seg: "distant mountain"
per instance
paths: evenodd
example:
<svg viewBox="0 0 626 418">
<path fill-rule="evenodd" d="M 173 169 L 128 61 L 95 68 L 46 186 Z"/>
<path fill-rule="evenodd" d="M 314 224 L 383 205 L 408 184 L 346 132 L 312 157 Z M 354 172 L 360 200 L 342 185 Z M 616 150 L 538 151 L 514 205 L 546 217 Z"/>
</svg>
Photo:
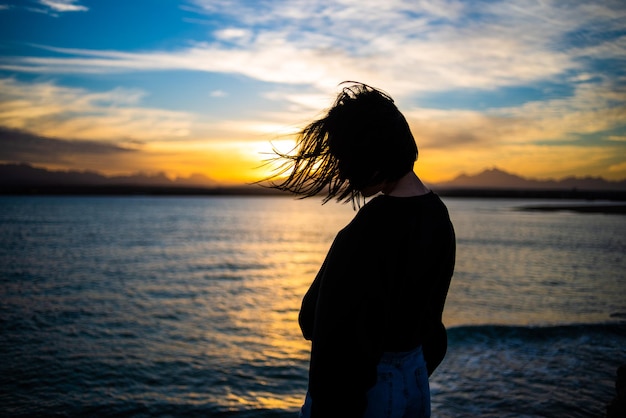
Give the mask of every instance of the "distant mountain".
<svg viewBox="0 0 626 418">
<path fill-rule="evenodd" d="M 6 164 L 0 166 L 0 186 L 7 187 L 21 187 L 28 186 L 32 187 L 53 186 L 153 186 L 174 187 L 179 186 L 192 187 L 213 187 L 217 185 L 215 181 L 198 173 L 186 178 L 169 179 L 164 173 L 150 175 L 141 173 L 127 176 L 106 176 L 92 171 L 54 171 L 33 167 L 27 164 Z"/>
<path fill-rule="evenodd" d="M 597 177 L 570 177 L 559 180 L 542 180 L 530 179 L 518 176 L 496 168 L 492 168 L 481 172 L 475 175 L 470 175 L 462 174 L 450 181 L 435 184 L 431 186 L 438 189 L 504 189 L 547 190 L 574 190 L 621 191 L 626 190 L 626 180 L 620 181 L 610 181 Z"/>
<path fill-rule="evenodd" d="M 99 173 L 90 171 L 57 171 L 34 167 L 27 164 L 0 164 L 0 194 L 37 194 L 41 193 L 64 194 L 193 194 L 285 194 L 276 190 L 252 185 L 224 186 L 205 176 L 196 174 L 186 178 L 171 179 L 162 173 L 150 175 L 141 173 L 127 176 L 105 176 Z M 465 196 L 520 196 L 524 197 L 553 196 L 579 198 L 612 198 L 626 199 L 626 181 L 614 182 L 592 177 L 578 178 L 572 177 L 559 180 L 537 180 L 524 178 L 495 168 L 473 175 L 463 174 L 448 182 L 428 185 L 442 195 Z"/>
</svg>

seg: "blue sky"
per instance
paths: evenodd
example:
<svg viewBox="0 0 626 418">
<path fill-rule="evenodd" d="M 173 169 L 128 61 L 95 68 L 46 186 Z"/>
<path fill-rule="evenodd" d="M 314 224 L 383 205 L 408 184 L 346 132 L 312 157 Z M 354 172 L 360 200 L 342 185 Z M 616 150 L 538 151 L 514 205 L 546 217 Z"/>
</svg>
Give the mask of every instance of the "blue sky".
<svg viewBox="0 0 626 418">
<path fill-rule="evenodd" d="M 220 181 L 249 181 L 264 174 L 258 169 L 271 143 L 288 148 L 292 143 L 289 135 L 328 108 L 344 79 L 361 81 L 390 92 L 408 119 L 421 152 L 416 170 L 426 181 L 440 181 L 494 167 L 532 178 L 560 178 L 568 176 L 600 176 L 610 179 L 626 179 L 626 4 L 622 1 L 544 1 L 294 0 L 290 1 L 202 0 L 177 1 L 151 0 L 40 0 L 0 1 L 0 162 L 25 162 L 54 169 L 92 169 L 108 174 L 163 171 L 174 177 L 201 173 Z M 42 152 L 24 152 L 10 133 L 18 131 L 40 136 Z M 109 153 L 94 153 L 90 141 L 109 148 Z"/>
</svg>

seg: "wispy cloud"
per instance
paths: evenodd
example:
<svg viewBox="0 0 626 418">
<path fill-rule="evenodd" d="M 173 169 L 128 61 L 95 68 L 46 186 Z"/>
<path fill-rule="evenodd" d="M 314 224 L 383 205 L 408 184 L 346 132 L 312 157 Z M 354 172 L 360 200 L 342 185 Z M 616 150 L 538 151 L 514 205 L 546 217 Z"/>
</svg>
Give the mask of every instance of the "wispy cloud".
<svg viewBox="0 0 626 418">
<path fill-rule="evenodd" d="M 80 0 L 40 0 L 39 3 L 43 6 L 47 7 L 55 12 L 61 12 L 59 13 L 68 12 L 87 11 L 89 10 L 86 6 L 79 4 Z"/>
<path fill-rule="evenodd" d="M 103 140 L 136 143 L 153 140 L 161 140 L 188 136 L 193 117 L 188 113 L 140 107 L 139 103 L 144 93 L 138 90 L 130 90 L 118 88 L 110 91 L 94 93 L 78 88 L 61 87 L 51 82 L 23 83 L 9 78 L 0 80 L 0 126 L 32 132 L 58 138 Z"/>
<path fill-rule="evenodd" d="M 356 79 L 383 86 L 397 95 L 461 88 L 492 89 L 564 77 L 587 72 L 588 58 L 625 59 L 626 35 L 615 39 L 598 38 L 581 48 L 569 39 L 576 36 L 591 38 L 599 26 L 605 31 L 619 28 L 626 15 L 626 8 L 614 1 L 591 5 L 587 2 L 568 2 L 567 7 L 558 2 L 460 2 L 456 1 L 428 2 L 391 1 L 381 2 L 356 0 L 326 1 L 261 2 L 196 0 L 197 9 L 207 14 L 228 15 L 228 25 L 216 29 L 210 41 L 198 41 L 184 49 L 150 52 L 127 52 L 58 48 L 46 48 L 59 55 L 54 57 L 14 56 L 1 59 L 0 70 L 49 74 L 181 70 L 240 74 L 262 81 L 293 84 L 310 84 L 326 92 L 344 79 Z"/>
<path fill-rule="evenodd" d="M 624 91 L 615 90 L 612 83 L 599 84 L 581 83 L 575 87 L 572 96 L 547 100 L 530 101 L 517 107 L 495 108 L 482 111 L 470 110 L 412 108 L 405 113 L 413 129 L 418 143 L 423 145 L 427 148 L 451 152 L 460 147 L 487 150 L 513 148 L 519 150 L 525 147 L 529 150 L 535 146 L 541 146 L 544 150 L 551 145 L 555 152 L 546 154 L 558 160 L 558 150 L 570 147 L 579 149 L 581 156 L 592 148 L 580 137 L 594 135 L 596 143 L 604 141 L 613 141 L 617 143 L 622 136 L 611 133 L 613 129 L 623 126 L 626 119 L 626 106 Z M 601 149 L 603 156 L 620 154 L 619 143 L 614 148 L 610 144 Z"/>
<path fill-rule="evenodd" d="M 59 164 L 75 158 L 101 156 L 117 156 L 121 154 L 137 152 L 134 150 L 116 145 L 84 140 L 77 140 L 69 141 L 45 137 L 16 130 L 0 128 L 0 161 L 13 162 L 20 162 L 27 161 L 35 163 L 50 163 Z"/>
<path fill-rule="evenodd" d="M 611 172 L 621 173 L 626 172 L 626 162 L 622 162 L 624 163 L 621 163 L 609 166 L 608 170 Z"/>
<path fill-rule="evenodd" d="M 210 98 L 211 97 L 216 98 L 220 98 L 228 96 L 228 93 L 222 90 L 214 90 L 209 93 Z"/>
</svg>

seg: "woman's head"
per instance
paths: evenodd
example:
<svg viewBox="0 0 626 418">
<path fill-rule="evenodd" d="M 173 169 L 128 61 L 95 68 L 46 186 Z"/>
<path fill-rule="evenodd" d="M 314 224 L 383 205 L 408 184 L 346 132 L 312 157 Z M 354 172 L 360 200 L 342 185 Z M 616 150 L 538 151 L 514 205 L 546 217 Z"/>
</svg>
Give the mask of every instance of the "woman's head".
<svg viewBox="0 0 626 418">
<path fill-rule="evenodd" d="M 418 150 L 408 124 L 390 96 L 380 90 L 361 83 L 349 82 L 341 91 L 332 107 L 328 111 L 325 116 L 311 123 L 299 133 L 295 155 L 278 153 L 279 157 L 288 159 L 274 178 L 287 173 L 288 177 L 272 187 L 290 191 L 305 197 L 316 195 L 328 187 L 328 193 L 324 201 L 334 198 L 354 201 L 360 198 L 364 189 L 377 185 L 394 182 L 411 170 L 418 154 Z"/>
</svg>

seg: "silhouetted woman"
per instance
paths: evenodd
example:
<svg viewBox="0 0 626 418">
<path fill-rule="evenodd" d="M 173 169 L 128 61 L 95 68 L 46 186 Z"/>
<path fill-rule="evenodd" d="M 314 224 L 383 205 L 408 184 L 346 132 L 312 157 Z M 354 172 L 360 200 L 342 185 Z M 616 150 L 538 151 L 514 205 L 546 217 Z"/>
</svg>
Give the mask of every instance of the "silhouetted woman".
<svg viewBox="0 0 626 418">
<path fill-rule="evenodd" d="M 447 347 L 446 331 L 442 322 L 442 313 L 454 267 L 455 255 L 455 235 L 447 210 L 440 198 L 426 187 L 412 170 L 418 151 L 408 124 L 390 96 L 365 84 L 350 82 L 345 85 L 332 107 L 324 117 L 311 123 L 299 133 L 295 154 L 276 153 L 286 161 L 274 178 L 273 187 L 307 197 L 325 193 L 324 202 L 334 199 L 351 202 L 360 208 L 353 220 L 337 234 L 322 266 L 302 302 L 299 321 L 304 337 L 312 342 L 309 372 L 309 387 L 300 417 L 430 417 L 430 394 L 428 378 L 444 357 Z M 377 194 L 365 204 L 361 204 L 366 198 Z"/>
</svg>

